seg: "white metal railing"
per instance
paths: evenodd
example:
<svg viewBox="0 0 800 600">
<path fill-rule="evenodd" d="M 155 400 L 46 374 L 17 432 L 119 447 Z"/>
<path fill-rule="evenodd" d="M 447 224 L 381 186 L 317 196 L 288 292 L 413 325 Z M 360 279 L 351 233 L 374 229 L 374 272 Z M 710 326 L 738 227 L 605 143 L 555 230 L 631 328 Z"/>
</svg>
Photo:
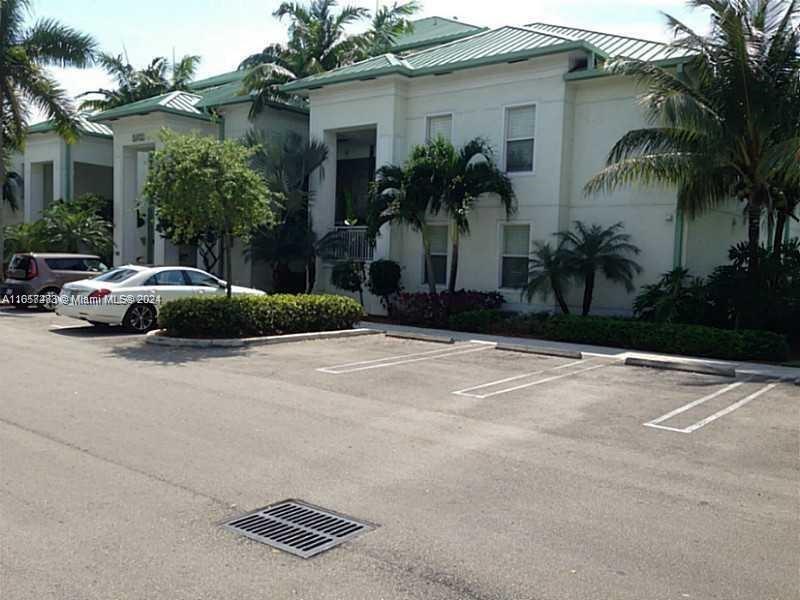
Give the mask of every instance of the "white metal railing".
<svg viewBox="0 0 800 600">
<path fill-rule="evenodd" d="M 355 226 L 337 226 L 332 230 L 336 237 L 336 243 L 333 245 L 332 252 L 334 259 L 348 259 L 368 262 L 373 260 L 373 249 L 367 237 L 367 228 Z"/>
</svg>

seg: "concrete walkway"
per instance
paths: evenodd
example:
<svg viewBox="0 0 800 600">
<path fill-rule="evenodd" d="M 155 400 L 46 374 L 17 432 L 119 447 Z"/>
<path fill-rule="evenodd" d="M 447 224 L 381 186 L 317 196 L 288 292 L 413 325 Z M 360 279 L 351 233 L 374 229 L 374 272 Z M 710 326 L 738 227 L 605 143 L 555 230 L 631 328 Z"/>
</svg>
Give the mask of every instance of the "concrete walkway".
<svg viewBox="0 0 800 600">
<path fill-rule="evenodd" d="M 439 329 L 363 321 L 357 326 L 391 331 L 415 332 L 419 334 L 451 337 L 458 341 L 475 340 L 507 344 L 528 345 L 570 351 L 575 351 L 594 356 L 611 357 L 623 360 L 630 357 L 659 360 L 691 362 L 720 367 L 734 368 L 739 375 L 748 376 L 754 375 L 798 382 L 800 378 L 800 368 L 748 362 L 741 362 L 690 357 L 610 347 L 526 338 L 480 334 Z"/>
</svg>

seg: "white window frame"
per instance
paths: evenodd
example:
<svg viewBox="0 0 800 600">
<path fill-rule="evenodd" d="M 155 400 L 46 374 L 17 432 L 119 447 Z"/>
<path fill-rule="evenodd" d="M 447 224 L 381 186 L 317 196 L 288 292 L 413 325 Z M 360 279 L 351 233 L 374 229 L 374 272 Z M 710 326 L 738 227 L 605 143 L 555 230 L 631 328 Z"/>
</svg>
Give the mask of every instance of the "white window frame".
<svg viewBox="0 0 800 600">
<path fill-rule="evenodd" d="M 446 249 L 445 253 L 430 253 L 434 256 L 445 256 L 446 261 L 445 274 L 445 279 L 444 283 L 438 283 L 434 281 L 434 285 L 438 288 L 447 286 L 450 268 L 451 259 L 450 252 L 451 247 L 450 240 L 450 228 L 448 223 L 442 222 L 426 223 L 426 227 L 442 227 L 446 229 Z M 425 254 L 423 250 L 421 259 L 420 284 L 421 288 L 427 288 L 428 284 L 425 280 L 426 266 Z"/>
<path fill-rule="evenodd" d="M 497 288 L 501 291 L 511 293 L 520 293 L 523 288 L 511 288 L 503 287 L 503 262 L 504 258 L 523 258 L 523 255 L 508 255 L 504 254 L 504 228 L 507 226 L 528 226 L 529 230 L 528 238 L 528 255 L 524 257 L 530 259 L 531 251 L 533 243 L 533 221 L 507 221 L 498 221 L 497 235 L 498 251 L 497 274 Z"/>
<path fill-rule="evenodd" d="M 502 108 L 503 113 L 502 122 L 502 127 L 500 137 L 502 141 L 502 156 L 501 158 L 502 170 L 508 177 L 529 176 L 535 175 L 536 171 L 537 141 L 539 137 L 539 107 L 538 102 L 532 101 L 503 105 Z M 510 109 L 519 108 L 534 107 L 534 132 L 533 143 L 532 166 L 530 171 L 519 171 L 509 172 L 507 168 L 507 143 L 510 141 L 516 141 L 527 140 L 531 138 L 519 138 L 507 139 L 508 114 Z"/>
<path fill-rule="evenodd" d="M 428 143 L 433 140 L 430 137 L 430 125 L 431 119 L 442 117 L 450 117 L 450 123 L 451 129 L 449 142 L 453 143 L 455 129 L 454 124 L 455 121 L 453 112 L 441 112 L 437 113 L 425 114 L 425 122 L 424 143 Z"/>
</svg>

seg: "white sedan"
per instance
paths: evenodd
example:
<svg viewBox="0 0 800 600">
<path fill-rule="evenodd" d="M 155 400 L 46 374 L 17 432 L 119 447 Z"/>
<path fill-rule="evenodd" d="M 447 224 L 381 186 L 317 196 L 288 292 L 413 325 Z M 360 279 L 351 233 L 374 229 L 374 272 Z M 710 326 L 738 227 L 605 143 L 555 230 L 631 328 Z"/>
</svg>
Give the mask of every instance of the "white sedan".
<svg viewBox="0 0 800 600">
<path fill-rule="evenodd" d="M 226 282 L 204 271 L 188 267 L 149 267 L 134 265 L 128 265 L 115 268 L 95 278 L 68 283 L 63 286 L 55 314 L 83 320 L 96 325 L 121 325 L 132 331 L 143 333 L 156 327 L 159 306 L 174 299 L 207 295 L 222 295 L 226 293 Z M 232 285 L 232 294 L 265 295 L 264 291 Z"/>
</svg>

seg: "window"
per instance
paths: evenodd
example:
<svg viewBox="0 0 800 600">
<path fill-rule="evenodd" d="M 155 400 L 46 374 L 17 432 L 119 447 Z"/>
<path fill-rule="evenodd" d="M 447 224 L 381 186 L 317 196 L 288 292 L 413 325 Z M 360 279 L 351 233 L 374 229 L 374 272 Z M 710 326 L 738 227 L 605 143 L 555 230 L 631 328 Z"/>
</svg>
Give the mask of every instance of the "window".
<svg viewBox="0 0 800 600">
<path fill-rule="evenodd" d="M 507 172 L 533 172 L 535 117 L 536 110 L 534 105 L 518 107 L 508 108 L 506 112 L 505 151 L 505 163 Z"/>
<path fill-rule="evenodd" d="M 431 243 L 431 252 L 434 275 L 434 283 L 438 285 L 445 285 L 447 280 L 447 261 L 448 227 L 446 226 L 428 226 L 428 231 Z M 423 264 L 424 276 L 423 283 L 428 283 L 428 279 L 427 264 Z"/>
<path fill-rule="evenodd" d="M 137 274 L 139 271 L 131 269 L 119 268 L 105 272 L 103 275 L 98 276 L 93 280 L 98 281 L 103 281 L 111 283 L 118 283 L 126 280 Z"/>
<path fill-rule="evenodd" d="M 435 140 L 440 137 L 446 141 L 450 142 L 452 138 L 452 115 L 448 114 L 449 115 L 432 116 L 427 118 L 426 142 L 430 142 Z"/>
<path fill-rule="evenodd" d="M 188 277 L 190 284 L 196 286 L 202 286 L 214 288 L 220 287 L 220 281 L 215 277 L 209 274 L 199 271 L 187 270 L 185 272 Z"/>
<path fill-rule="evenodd" d="M 51 258 L 45 259 L 45 262 L 50 269 L 64 271 L 89 272 L 102 272 L 109 268 L 98 259 L 90 258 L 73 257 L 71 258 Z"/>
<path fill-rule="evenodd" d="M 524 287 L 527 281 L 530 249 L 530 225 L 504 225 L 502 230 L 501 287 L 507 289 L 518 289 Z"/>
<path fill-rule="evenodd" d="M 181 270 L 165 270 L 155 274 L 148 279 L 145 284 L 147 286 L 179 286 L 188 285 Z"/>
</svg>

